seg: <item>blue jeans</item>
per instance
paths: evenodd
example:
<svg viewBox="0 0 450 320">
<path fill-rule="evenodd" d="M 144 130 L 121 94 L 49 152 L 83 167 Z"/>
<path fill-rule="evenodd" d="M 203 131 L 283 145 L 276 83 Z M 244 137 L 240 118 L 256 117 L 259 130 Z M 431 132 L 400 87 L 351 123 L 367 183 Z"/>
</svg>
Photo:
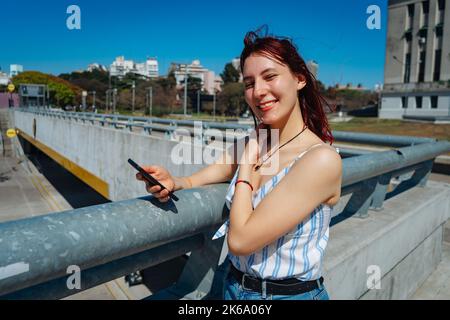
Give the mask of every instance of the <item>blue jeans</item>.
<svg viewBox="0 0 450 320">
<path fill-rule="evenodd" d="M 268 294 L 264 299 L 261 293 L 256 292 L 243 288 L 241 284 L 231 275 L 228 275 L 225 281 L 224 286 L 224 300 L 329 300 L 328 294 L 323 284 L 321 287 L 305 293 L 294 295 L 272 295 Z"/>
</svg>

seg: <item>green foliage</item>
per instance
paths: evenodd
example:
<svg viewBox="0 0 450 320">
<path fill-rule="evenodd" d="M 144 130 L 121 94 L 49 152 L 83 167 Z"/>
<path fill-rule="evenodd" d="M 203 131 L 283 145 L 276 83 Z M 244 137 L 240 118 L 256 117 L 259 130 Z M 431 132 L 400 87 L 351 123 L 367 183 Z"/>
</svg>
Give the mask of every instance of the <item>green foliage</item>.
<svg viewBox="0 0 450 320">
<path fill-rule="evenodd" d="M 27 71 L 19 74 L 12 79 L 13 84 L 17 87 L 21 84 L 43 84 L 48 86 L 50 93 L 50 99 L 51 103 L 55 104 L 61 107 L 67 104 L 79 103 L 79 98 L 78 98 L 81 94 L 82 89 L 78 87 L 65 80 L 55 76 L 35 71 Z"/>
<path fill-rule="evenodd" d="M 221 77 L 224 82 L 224 84 L 231 83 L 235 83 L 239 81 L 240 74 L 238 70 L 236 70 L 232 63 L 227 63 L 222 74 L 220 74 Z"/>
<path fill-rule="evenodd" d="M 228 83 L 223 86 L 221 91 L 218 96 L 218 107 L 217 109 L 219 113 L 227 115 L 238 116 L 244 112 L 246 108 L 246 104 L 244 94 L 244 83 L 235 82 L 233 83 Z"/>
<path fill-rule="evenodd" d="M 194 77 L 193 77 L 189 75 L 188 78 L 187 83 L 188 81 L 187 90 L 191 93 L 195 93 L 202 88 L 202 82 L 200 78 Z"/>
</svg>

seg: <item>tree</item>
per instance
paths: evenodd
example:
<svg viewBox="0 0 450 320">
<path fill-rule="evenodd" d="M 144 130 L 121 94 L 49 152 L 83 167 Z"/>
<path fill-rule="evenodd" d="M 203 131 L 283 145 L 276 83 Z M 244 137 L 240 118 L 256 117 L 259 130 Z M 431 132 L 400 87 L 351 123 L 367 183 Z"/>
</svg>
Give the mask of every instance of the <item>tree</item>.
<svg viewBox="0 0 450 320">
<path fill-rule="evenodd" d="M 240 75 L 239 71 L 231 64 L 233 63 L 227 63 L 222 74 L 220 74 L 221 77 L 224 82 L 224 84 L 231 83 L 235 83 L 239 81 Z"/>
<path fill-rule="evenodd" d="M 17 87 L 21 84 L 41 84 L 48 85 L 49 90 L 50 94 L 50 100 L 57 105 L 61 107 L 70 104 L 76 103 L 76 104 L 80 103 L 82 89 L 61 78 L 51 75 L 35 71 L 27 71 L 19 74 L 15 76 L 12 80 L 13 84 Z"/>
<path fill-rule="evenodd" d="M 219 113 L 228 115 L 237 116 L 241 115 L 246 108 L 246 104 L 244 94 L 244 83 L 228 83 L 223 86 L 221 91 L 218 96 L 218 107 L 217 109 Z"/>
</svg>

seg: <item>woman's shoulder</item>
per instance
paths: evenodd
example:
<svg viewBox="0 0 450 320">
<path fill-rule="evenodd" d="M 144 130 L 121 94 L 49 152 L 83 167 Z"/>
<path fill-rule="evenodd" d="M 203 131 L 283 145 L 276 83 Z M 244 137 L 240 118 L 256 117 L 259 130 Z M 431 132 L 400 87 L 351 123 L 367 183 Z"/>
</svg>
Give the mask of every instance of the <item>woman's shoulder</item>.
<svg viewBox="0 0 450 320">
<path fill-rule="evenodd" d="M 334 175 L 337 173 L 340 175 L 342 171 L 342 160 L 339 154 L 339 150 L 333 146 L 326 143 L 322 142 L 313 141 L 308 145 L 304 151 L 300 153 L 294 166 L 295 167 L 301 167 L 301 170 L 311 170 L 315 172 L 319 173 L 323 175 Z M 293 170 L 294 173 L 297 170 Z"/>
</svg>

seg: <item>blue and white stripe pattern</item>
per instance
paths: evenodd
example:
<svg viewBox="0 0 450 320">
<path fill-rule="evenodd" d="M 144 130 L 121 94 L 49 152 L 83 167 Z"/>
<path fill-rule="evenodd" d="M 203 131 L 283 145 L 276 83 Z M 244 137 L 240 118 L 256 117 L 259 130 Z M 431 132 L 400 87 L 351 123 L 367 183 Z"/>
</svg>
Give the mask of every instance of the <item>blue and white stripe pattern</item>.
<svg viewBox="0 0 450 320">
<path fill-rule="evenodd" d="M 306 218 L 292 230 L 273 243 L 248 256 L 235 256 L 228 252 L 228 257 L 234 266 L 241 271 L 256 277 L 264 279 L 275 279 L 296 278 L 303 281 L 314 280 L 319 279 L 322 275 L 322 264 L 325 248 L 327 244 L 329 235 L 329 225 L 332 215 L 332 208 L 326 205 L 321 204 Z M 253 207 L 255 208 L 262 200 L 277 184 L 289 171 L 293 164 L 310 149 L 319 145 L 314 145 L 297 157 L 294 161 L 264 184 L 260 188 L 253 196 Z M 230 209 L 235 189 L 234 184 L 238 176 L 239 168 L 238 168 L 229 186 L 226 198 L 226 204 Z M 229 224 L 229 218 L 215 234 L 213 240 L 223 236 L 227 233 Z"/>
</svg>

